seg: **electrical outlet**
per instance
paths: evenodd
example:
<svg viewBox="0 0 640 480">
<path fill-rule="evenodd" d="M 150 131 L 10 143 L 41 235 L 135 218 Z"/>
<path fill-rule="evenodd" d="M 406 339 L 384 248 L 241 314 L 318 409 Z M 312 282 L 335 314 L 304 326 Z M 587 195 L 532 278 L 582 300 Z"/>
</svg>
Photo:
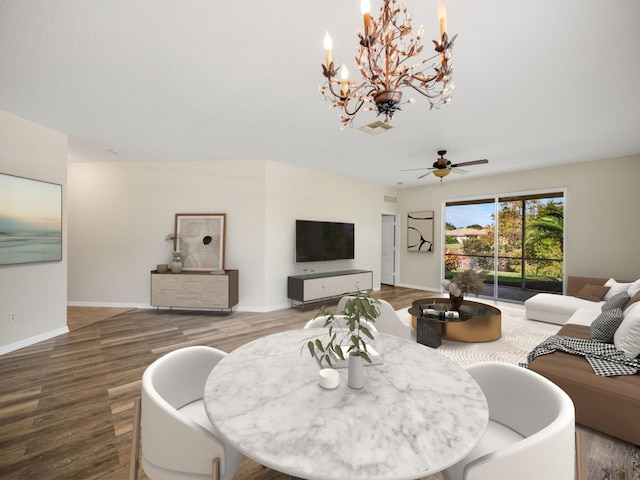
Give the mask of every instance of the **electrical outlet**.
<svg viewBox="0 0 640 480">
<path fill-rule="evenodd" d="M 15 312 L 10 312 L 9 315 L 9 321 L 11 322 L 15 322 L 16 318 L 16 316 Z"/>
</svg>

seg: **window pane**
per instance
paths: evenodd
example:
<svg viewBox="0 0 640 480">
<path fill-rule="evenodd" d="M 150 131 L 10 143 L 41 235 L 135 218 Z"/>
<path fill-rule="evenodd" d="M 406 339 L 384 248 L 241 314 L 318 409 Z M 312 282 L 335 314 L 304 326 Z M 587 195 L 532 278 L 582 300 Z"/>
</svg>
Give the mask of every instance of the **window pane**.
<svg viewBox="0 0 640 480">
<path fill-rule="evenodd" d="M 445 278 L 452 278 L 459 271 L 471 268 L 488 270 L 485 295 L 496 298 L 521 302 L 539 292 L 562 292 L 563 268 L 564 197 L 562 192 L 540 194 L 518 195 L 489 199 L 447 203 L 445 210 Z M 496 201 L 498 222 L 495 218 Z M 494 285 L 498 287 L 494 292 Z"/>
<path fill-rule="evenodd" d="M 494 271 L 494 220 L 495 204 L 493 200 L 489 202 L 446 205 L 445 256 L 445 278 L 453 278 L 457 272 L 468 269 Z M 485 282 L 487 286 L 483 295 L 494 297 L 492 282 Z"/>
</svg>

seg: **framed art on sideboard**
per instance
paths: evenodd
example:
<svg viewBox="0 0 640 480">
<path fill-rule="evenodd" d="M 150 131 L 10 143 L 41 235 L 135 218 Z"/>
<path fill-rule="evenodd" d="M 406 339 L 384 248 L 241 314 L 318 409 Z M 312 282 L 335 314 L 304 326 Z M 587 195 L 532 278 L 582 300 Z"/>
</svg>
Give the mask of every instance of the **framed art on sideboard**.
<svg viewBox="0 0 640 480">
<path fill-rule="evenodd" d="M 188 214 L 175 214 L 175 250 L 180 252 L 184 270 L 220 271 L 224 269 L 226 214 Z"/>
</svg>

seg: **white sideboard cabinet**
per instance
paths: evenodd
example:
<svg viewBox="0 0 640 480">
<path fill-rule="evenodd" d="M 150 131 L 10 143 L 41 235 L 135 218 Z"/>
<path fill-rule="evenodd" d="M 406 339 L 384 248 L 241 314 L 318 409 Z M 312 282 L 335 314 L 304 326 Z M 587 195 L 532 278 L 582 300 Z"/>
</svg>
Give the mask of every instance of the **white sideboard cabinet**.
<svg viewBox="0 0 640 480">
<path fill-rule="evenodd" d="M 373 288 L 373 272 L 364 270 L 346 270 L 330 272 L 306 274 L 288 277 L 288 298 L 291 299 L 293 307 L 294 301 L 300 302 L 304 306 L 305 303 L 345 294 L 368 290 Z"/>
<path fill-rule="evenodd" d="M 154 270 L 151 274 L 151 305 L 157 307 L 197 308 L 212 309 L 230 309 L 238 303 L 238 270 L 226 270 L 224 274 L 218 274 L 214 275 L 207 271 L 185 271 L 176 274 L 169 272 L 161 274 Z"/>
</svg>

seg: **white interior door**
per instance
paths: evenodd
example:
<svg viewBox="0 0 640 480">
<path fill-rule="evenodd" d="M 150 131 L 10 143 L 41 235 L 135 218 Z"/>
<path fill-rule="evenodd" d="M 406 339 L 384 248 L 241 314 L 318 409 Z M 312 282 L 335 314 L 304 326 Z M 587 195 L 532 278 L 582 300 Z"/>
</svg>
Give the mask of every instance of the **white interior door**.
<svg viewBox="0 0 640 480">
<path fill-rule="evenodd" d="M 394 215 L 382 215 L 381 262 L 381 284 L 395 285 L 395 261 L 396 239 L 396 219 Z"/>
</svg>

